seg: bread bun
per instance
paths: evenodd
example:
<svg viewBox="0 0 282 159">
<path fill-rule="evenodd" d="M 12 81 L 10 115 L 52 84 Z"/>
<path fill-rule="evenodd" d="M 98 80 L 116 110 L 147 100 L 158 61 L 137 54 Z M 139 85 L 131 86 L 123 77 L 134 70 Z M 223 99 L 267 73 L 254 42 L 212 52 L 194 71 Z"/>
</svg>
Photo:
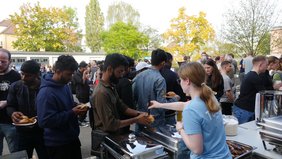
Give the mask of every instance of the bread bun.
<svg viewBox="0 0 282 159">
<path fill-rule="evenodd" d="M 149 119 L 152 124 L 154 121 L 155 120 L 153 115 L 149 115 L 148 118 Z"/>
<path fill-rule="evenodd" d="M 86 110 L 84 111 L 88 110 L 89 107 L 85 104 L 80 104 L 82 105 L 78 105 L 78 109 L 82 110 Z"/>
<path fill-rule="evenodd" d="M 166 95 L 170 97 L 173 97 L 177 95 L 173 92 L 171 91 L 169 92 L 167 92 Z"/>
<path fill-rule="evenodd" d="M 35 117 L 29 118 L 26 116 L 24 115 L 20 117 L 22 118 L 19 122 L 19 124 L 23 124 L 32 123 L 35 121 Z"/>
</svg>

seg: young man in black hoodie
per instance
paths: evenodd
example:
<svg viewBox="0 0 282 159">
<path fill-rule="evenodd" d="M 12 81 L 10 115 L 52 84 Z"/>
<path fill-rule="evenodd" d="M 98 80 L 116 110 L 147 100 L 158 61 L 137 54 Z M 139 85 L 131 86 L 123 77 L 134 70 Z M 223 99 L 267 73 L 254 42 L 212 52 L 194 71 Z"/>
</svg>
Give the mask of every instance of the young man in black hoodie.
<svg viewBox="0 0 282 159">
<path fill-rule="evenodd" d="M 19 123 L 23 116 L 27 116 L 29 118 L 37 116 L 35 104 L 36 96 L 38 94 L 40 83 L 40 65 L 32 59 L 23 63 L 21 67 L 22 80 L 15 82 L 11 85 L 7 99 L 7 113 L 12 119 L 15 124 Z M 33 149 L 36 149 L 37 154 L 40 159 L 48 159 L 46 148 L 45 149 L 43 138 L 43 129 L 39 128 L 37 123 L 33 125 L 25 127 L 22 126 L 16 127 L 19 138 L 19 145 L 18 150 L 26 150 L 29 158 L 32 158 Z"/>
<path fill-rule="evenodd" d="M 82 115 L 87 112 L 85 109 L 81 109 L 80 106 L 75 106 L 73 98 L 72 93 L 68 84 L 71 80 L 74 72 L 78 68 L 78 64 L 72 56 L 66 55 L 60 55 L 54 66 L 54 74 L 49 73 L 41 79 L 41 84 L 39 92 L 37 96 L 36 105 L 37 107 L 38 123 L 40 127 L 44 128 L 44 140 L 47 151 L 50 159 L 81 159 L 82 157 L 80 148 L 81 144 L 79 138 L 79 127 L 77 117 L 78 115 Z"/>
</svg>

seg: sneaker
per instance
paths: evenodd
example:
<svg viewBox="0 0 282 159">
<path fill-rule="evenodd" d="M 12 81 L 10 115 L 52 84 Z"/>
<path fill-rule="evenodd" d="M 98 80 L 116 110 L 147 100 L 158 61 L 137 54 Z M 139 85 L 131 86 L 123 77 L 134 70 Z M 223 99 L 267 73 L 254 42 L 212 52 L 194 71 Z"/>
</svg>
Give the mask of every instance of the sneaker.
<svg viewBox="0 0 282 159">
<path fill-rule="evenodd" d="M 84 127 L 88 127 L 89 125 L 87 123 L 83 122 L 79 122 L 79 126 Z"/>
</svg>

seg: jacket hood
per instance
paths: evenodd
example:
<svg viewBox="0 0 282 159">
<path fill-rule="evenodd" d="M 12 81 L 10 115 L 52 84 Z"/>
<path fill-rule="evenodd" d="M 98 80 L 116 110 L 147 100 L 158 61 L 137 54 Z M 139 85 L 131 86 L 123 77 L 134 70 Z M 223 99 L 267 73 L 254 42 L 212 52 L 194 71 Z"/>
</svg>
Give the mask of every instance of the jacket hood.
<svg viewBox="0 0 282 159">
<path fill-rule="evenodd" d="M 41 84 L 40 88 L 47 87 L 47 86 L 52 87 L 64 87 L 65 85 L 66 84 L 59 83 L 53 80 L 52 78 L 54 74 L 55 73 L 48 73 L 44 75 L 41 80 Z"/>
</svg>

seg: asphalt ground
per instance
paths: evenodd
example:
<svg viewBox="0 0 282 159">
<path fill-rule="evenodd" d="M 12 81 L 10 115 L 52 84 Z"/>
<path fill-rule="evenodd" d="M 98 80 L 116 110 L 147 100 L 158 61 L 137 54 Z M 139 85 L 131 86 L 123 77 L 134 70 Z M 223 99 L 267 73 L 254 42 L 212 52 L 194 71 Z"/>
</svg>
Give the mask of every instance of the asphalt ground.
<svg viewBox="0 0 282 159">
<path fill-rule="evenodd" d="M 91 128 L 89 127 L 80 127 L 80 133 L 79 137 L 81 142 L 82 159 L 91 158 L 90 151 L 91 153 Z M 10 154 L 6 141 L 4 143 L 3 155 L 5 155 Z M 35 150 L 34 152 L 33 159 L 37 159 L 37 156 Z M 1 159 L 1 155 L 0 157 Z M 93 156 L 92 158 L 94 158 Z"/>
</svg>

